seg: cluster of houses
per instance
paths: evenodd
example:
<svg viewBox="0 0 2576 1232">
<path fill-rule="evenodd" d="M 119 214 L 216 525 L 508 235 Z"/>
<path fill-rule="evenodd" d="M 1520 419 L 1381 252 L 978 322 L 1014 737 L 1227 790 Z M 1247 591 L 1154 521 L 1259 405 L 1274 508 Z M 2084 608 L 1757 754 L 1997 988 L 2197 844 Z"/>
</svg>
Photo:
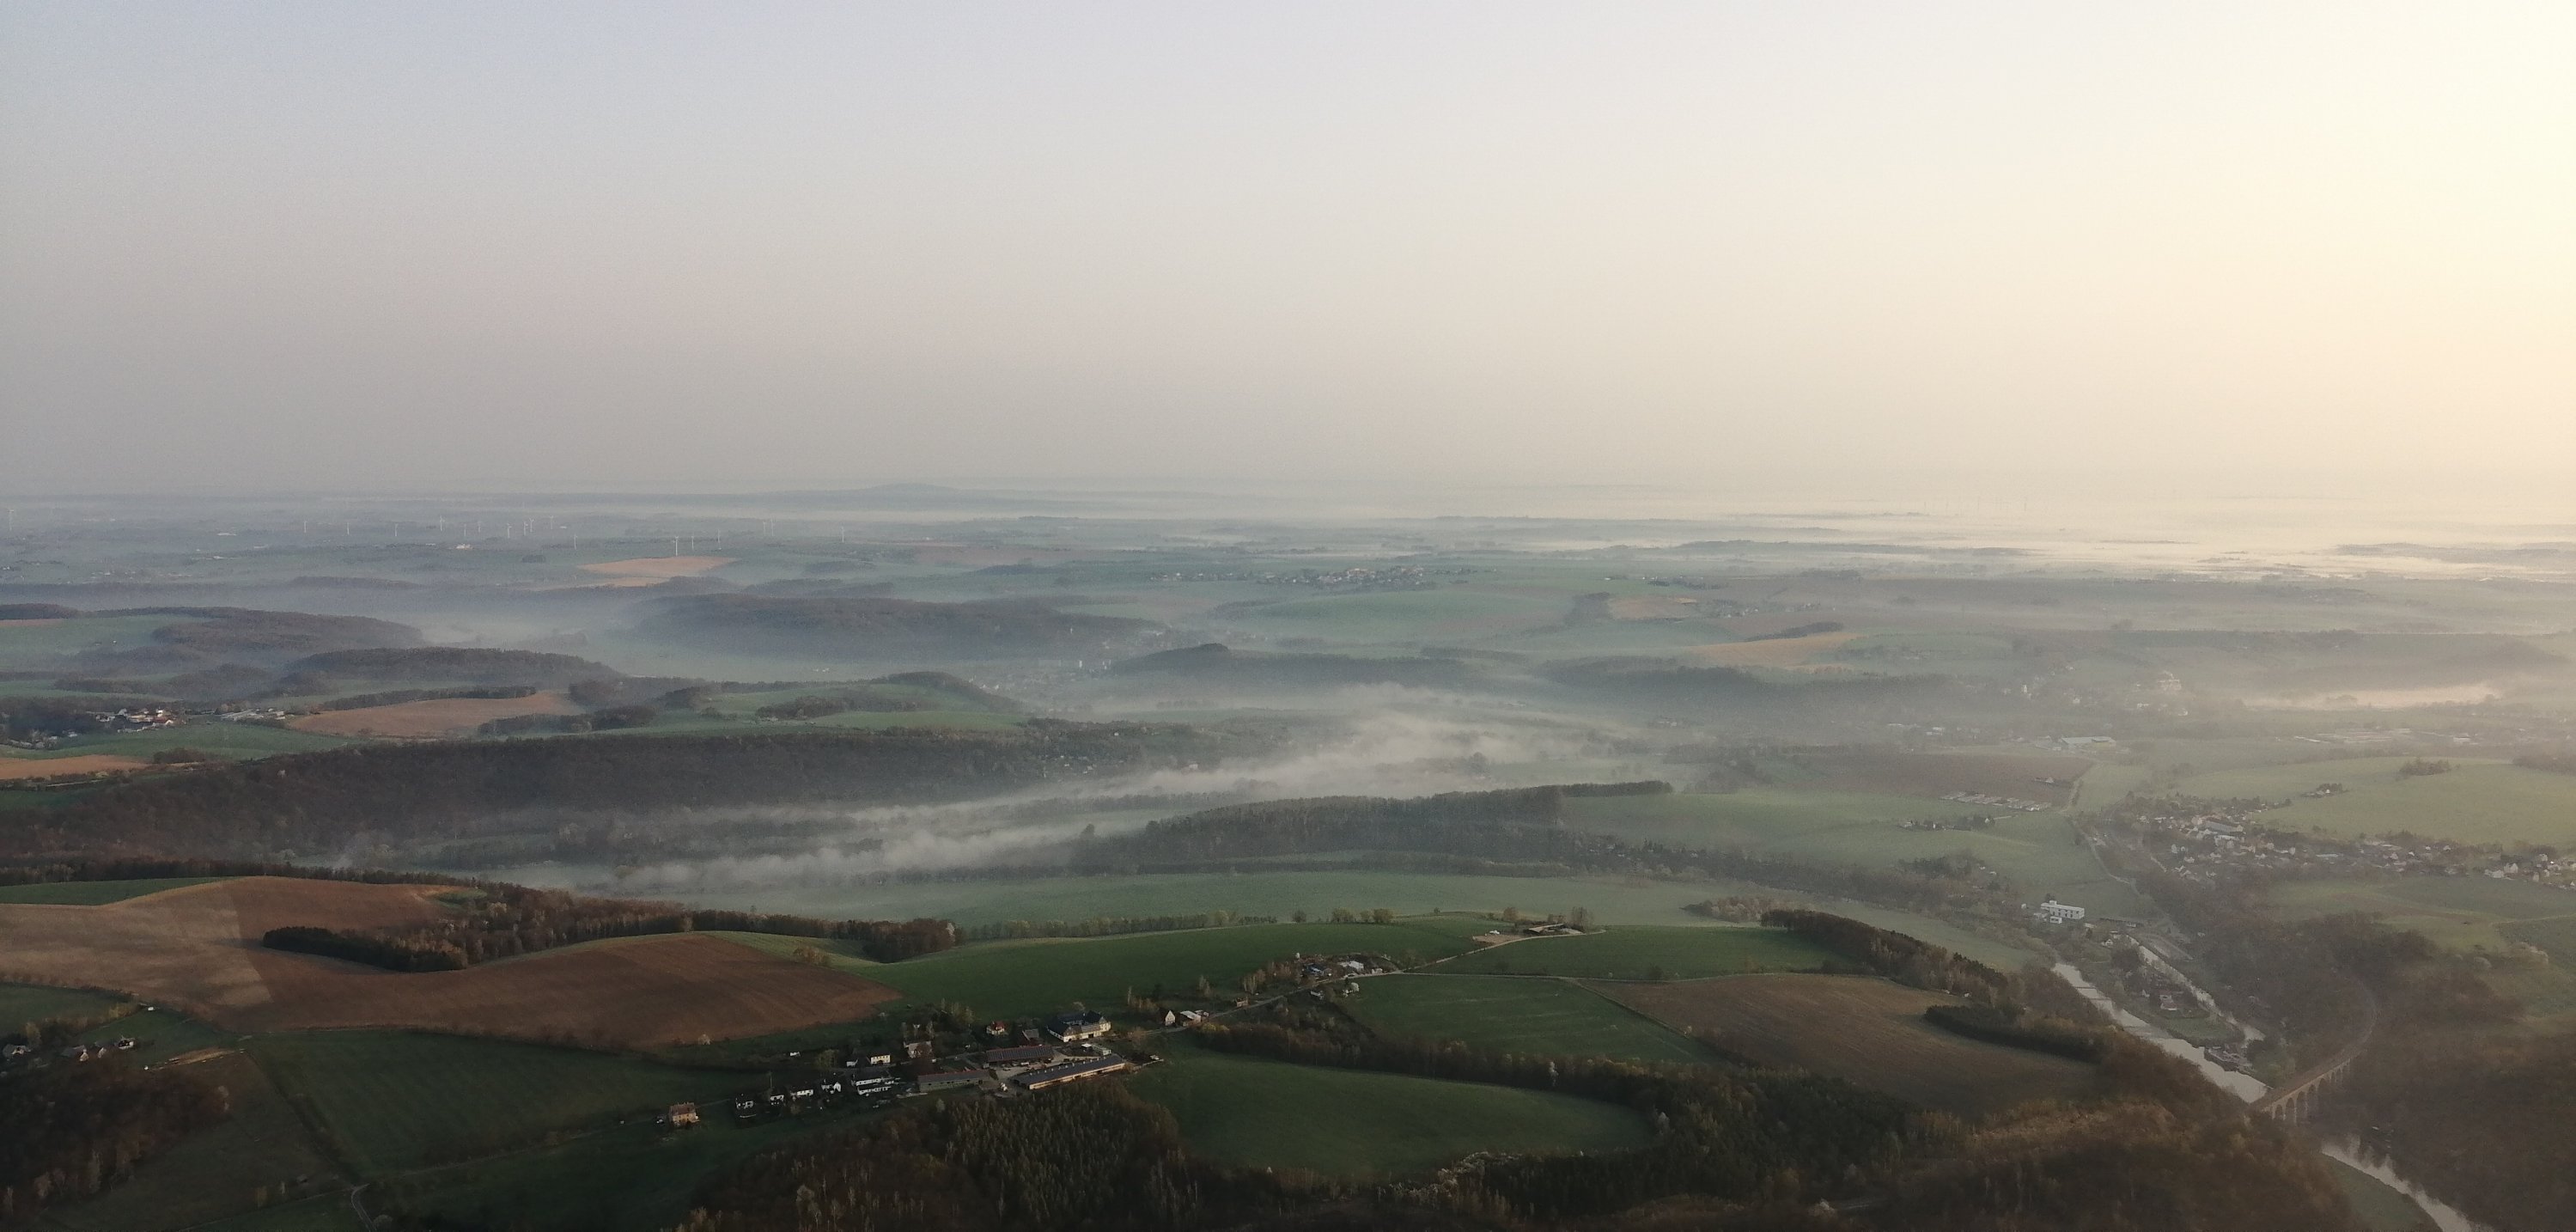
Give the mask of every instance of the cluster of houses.
<svg viewBox="0 0 2576 1232">
<path fill-rule="evenodd" d="M 185 715 L 166 707 L 138 706 L 109 711 L 87 712 L 85 717 L 91 725 L 86 734 L 135 732 L 180 726 L 185 720 Z M 86 733 L 76 730 L 53 732 L 37 730 L 21 738 L 1 741 L 11 747 L 41 751 L 59 748 L 63 741 L 77 738 Z"/>
<path fill-rule="evenodd" d="M 1983 793 L 1953 792 L 1940 797 L 1945 801 L 2026 812 L 2040 812 L 2052 807 L 2044 803 Z"/>
<path fill-rule="evenodd" d="M 2137 818 L 2134 823 L 2163 849 L 2162 863 L 2179 875 L 2206 884 L 2247 871 L 2314 876 L 2373 874 L 2408 876 L 2482 876 L 2576 889 L 2576 856 L 2529 851 L 2514 852 L 2495 845 L 2472 845 L 2444 839 L 2400 835 L 2357 840 L 2269 828 L 2252 820 L 2246 811 L 2201 811 Z M 2315 791 L 2327 792 L 2338 785 L 2324 784 Z"/>
<path fill-rule="evenodd" d="M 919 1039 L 843 1062 L 840 1072 L 818 1074 L 798 1087 L 737 1096 L 731 1107 L 736 1120 L 746 1122 L 851 1104 L 878 1108 L 901 1098 L 969 1088 L 996 1095 L 1016 1095 L 1129 1071 L 1135 1063 L 1097 1043 L 1114 1029 L 1108 1018 L 1096 1012 L 1079 1010 L 1051 1015 L 1041 1025 L 1018 1030 L 998 1021 L 983 1030 L 996 1043 L 979 1051 L 939 1058 L 931 1040 Z M 702 1114 L 694 1104 L 673 1105 L 662 1117 L 662 1124 L 675 1128 L 698 1124 Z"/>
<path fill-rule="evenodd" d="M 1901 820 L 1897 828 L 1910 831 L 1970 831 L 1991 828 L 1994 819 L 1980 814 L 1953 818 L 1917 818 Z"/>
<path fill-rule="evenodd" d="M 77 1063 L 106 1058 L 121 1052 L 133 1051 L 139 1042 L 130 1036 L 116 1039 L 91 1043 L 74 1043 L 60 1048 L 54 1055 L 62 1060 Z M 33 1068 L 46 1063 L 34 1046 L 26 1043 L 0 1045 L 0 1068 Z"/>
</svg>

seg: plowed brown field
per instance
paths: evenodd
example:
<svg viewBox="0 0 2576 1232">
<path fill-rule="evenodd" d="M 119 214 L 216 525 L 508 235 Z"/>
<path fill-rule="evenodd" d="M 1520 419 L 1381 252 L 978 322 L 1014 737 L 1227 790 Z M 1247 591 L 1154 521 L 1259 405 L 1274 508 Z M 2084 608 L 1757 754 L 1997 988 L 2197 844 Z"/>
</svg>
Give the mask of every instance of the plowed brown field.
<svg viewBox="0 0 2576 1232">
<path fill-rule="evenodd" d="M 1667 1025 L 1698 1030 L 1703 1039 L 1723 1051 L 1759 1064 L 1795 1067 L 1843 1079 L 1928 1106 L 1966 1115 L 1979 1115 L 2031 1099 L 2076 1097 L 2093 1083 L 2093 1067 L 2077 1061 L 1965 1039 L 1940 1030 L 1921 1020 L 1922 1009 L 1950 998 L 1867 977 L 1783 974 L 1742 976 L 1663 983 L 1593 983 L 1588 986 Z"/>
<path fill-rule="evenodd" d="M 136 758 L 102 754 L 85 754 L 66 757 L 44 758 L 0 757 L 0 780 L 42 779 L 60 776 L 127 771 L 144 768 L 149 764 Z"/>
<path fill-rule="evenodd" d="M 254 960 L 277 999 L 239 1016 L 245 1030 L 415 1026 L 466 1032 L 572 1039 L 605 1046 L 640 1048 L 775 1032 L 874 1016 L 877 1006 L 901 996 L 895 990 L 830 969 L 788 961 L 713 936 L 672 935 L 611 941 L 452 972 L 401 974 L 265 951 Z"/>
<path fill-rule="evenodd" d="M 174 890 L 95 907 L 0 904 L 0 978 L 107 988 L 178 1007 L 231 1030 L 255 1031 L 355 1027 L 403 1027 L 574 1040 L 607 1046 L 639 1047 L 768 1033 L 868 1017 L 899 992 L 841 972 L 781 959 L 712 936 L 670 935 L 608 942 L 452 972 L 400 974 L 352 963 L 264 949 L 257 939 L 270 928 L 298 924 L 360 929 L 431 920 L 443 910 L 431 899 L 442 887 L 377 885 L 281 878 L 246 878 Z"/>
<path fill-rule="evenodd" d="M 561 693 L 543 692 L 524 697 L 503 699 L 463 698 L 433 699 L 357 709 L 323 712 L 295 719 L 288 725 L 298 730 L 334 735 L 421 738 L 471 734 L 484 722 L 524 715 L 566 715 L 579 712 Z"/>
</svg>

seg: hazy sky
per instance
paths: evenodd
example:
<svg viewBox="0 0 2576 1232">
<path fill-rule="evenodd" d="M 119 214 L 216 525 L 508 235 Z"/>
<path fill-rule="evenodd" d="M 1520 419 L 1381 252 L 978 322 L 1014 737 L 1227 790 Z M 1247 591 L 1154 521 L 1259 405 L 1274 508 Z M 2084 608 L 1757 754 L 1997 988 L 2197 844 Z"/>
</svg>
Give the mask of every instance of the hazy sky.
<svg viewBox="0 0 2576 1232">
<path fill-rule="evenodd" d="M 2525 3 L 1327 3 L 1043 4 L 109 3 L 0 1 L 0 489 L 818 486 L 906 479 L 1323 476 L 1664 481 L 1936 469 L 2385 472 L 2495 467 L 2576 480 L 2576 3 Z"/>
</svg>

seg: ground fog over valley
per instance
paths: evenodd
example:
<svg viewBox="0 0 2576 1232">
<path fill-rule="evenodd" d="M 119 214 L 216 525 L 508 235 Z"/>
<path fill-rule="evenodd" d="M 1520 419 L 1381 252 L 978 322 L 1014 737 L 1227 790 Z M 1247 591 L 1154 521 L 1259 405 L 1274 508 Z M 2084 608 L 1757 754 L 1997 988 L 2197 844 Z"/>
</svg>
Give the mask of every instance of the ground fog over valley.
<svg viewBox="0 0 2576 1232">
<path fill-rule="evenodd" d="M 1195 1210 L 1395 1201 L 1401 1177 L 1486 1149 L 1624 1168 L 1691 1146 L 1617 1109 L 1790 1079 L 1834 1084 L 1818 1143 L 1892 1116 L 1826 1226 L 1899 1227 L 1947 1203 L 1934 1159 L 1987 1160 L 2053 1116 L 2087 1123 L 2043 1165 L 2068 1175 L 2145 1150 L 2242 1170 L 2207 1194 L 2278 1204 L 2283 1227 L 2548 1227 L 2562 1142 L 2546 1081 L 2460 1075 L 2550 1073 L 2571 1036 L 2576 825 L 2576 529 L 2500 503 L 2364 544 L 2334 541 L 2333 507 L 2185 542 L 2116 501 L 2024 514 L 1976 508 L 1748 510 L 1666 492 L 1663 517 L 1357 517 L 1271 495 L 1257 520 L 1187 510 L 1204 497 L 914 486 L 845 495 L 169 502 L 151 518 L 83 499 L 22 506 L 0 572 L 0 821 L 11 845 L 0 915 L 19 943 L 0 973 L 30 1042 L 128 1040 L 150 1058 L 216 1057 L 318 1108 L 297 1150 L 354 1152 L 323 1177 L 229 1128 L 188 1132 L 129 1184 L 47 1215 L 66 1228 L 274 1201 L 316 1209 L 360 1181 L 406 1218 L 537 1202 L 572 1157 L 542 1143 L 642 1101 L 664 1103 L 650 1149 L 685 1154 L 679 1187 L 618 1199 L 641 1220 L 760 1201 L 767 1167 L 827 1165 L 892 1117 L 985 1117 L 948 1082 L 1045 1097 L 1115 1137 L 1168 1118 L 1191 1169 L 1296 1168 L 1313 1188 Z M 370 1130 L 316 1085 L 452 1065 L 523 1077 L 509 1126 Z M 1588 1209 L 1524 1172 L 1486 1164 L 1476 1191 L 1538 1225 Z M 1377 1118 L 1340 1138 L 1249 1115 L 1293 1088 Z M 235 1198 L 155 1199 L 212 1159 L 283 1171 Z M 618 1069 L 605 1104 L 564 1100 L 549 1049 Z M 1712 1173 L 1677 1190 L 1719 1220 L 1758 1218 L 1753 1192 Z M 1511 1131 L 1461 1137 L 1405 1110 L 1450 1107 Z M 645 1160 L 607 1138 L 593 1149 L 611 1174 Z M 492 1151 L 507 1164 L 396 1174 Z M 1106 1047 L 1057 1019 L 1099 1012 Z"/>
<path fill-rule="evenodd" d="M 0 1232 L 2568 1232 L 2576 1227 L 2576 364 L 2576 6 L 2561 3 L 2120 5 L 1715 3 L 394 5 L 6 3 L 0 35 Z"/>
</svg>

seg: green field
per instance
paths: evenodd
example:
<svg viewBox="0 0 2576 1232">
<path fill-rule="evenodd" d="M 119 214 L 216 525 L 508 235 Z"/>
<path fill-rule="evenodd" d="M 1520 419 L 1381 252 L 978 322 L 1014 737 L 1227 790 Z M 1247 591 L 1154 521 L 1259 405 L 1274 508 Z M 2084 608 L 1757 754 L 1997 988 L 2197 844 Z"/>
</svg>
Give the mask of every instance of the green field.
<svg viewBox="0 0 2576 1232">
<path fill-rule="evenodd" d="M 2562 935 L 2553 925 L 2576 915 L 2576 892 L 2520 881 L 2478 877 L 2413 877 L 2383 880 L 2326 880 L 2283 883 L 2272 890 L 2268 901 L 2293 919 L 2351 911 L 2382 915 L 2391 926 L 2420 932 L 2452 949 L 2503 949 L 2510 940 L 2529 940 L 2541 945 L 2539 937 L 2516 935 L 2530 929 L 2556 942 Z"/>
<path fill-rule="evenodd" d="M 2115 803 L 2140 788 L 2150 775 L 2149 767 L 2099 763 L 2080 777 L 2073 807 L 2077 809 L 2096 809 Z"/>
<path fill-rule="evenodd" d="M 20 984 L 0 984 L 0 1031 L 14 1031 L 36 1022 L 55 1019 L 97 1017 L 129 1001 L 125 997 L 86 991 Z"/>
<path fill-rule="evenodd" d="M 196 1226 L 191 1232 L 365 1232 L 345 1192 L 333 1191 L 292 1202 Z"/>
<path fill-rule="evenodd" d="M 86 1032 L 80 1037 L 84 1042 L 97 1043 L 122 1038 L 136 1039 L 137 1047 L 124 1055 L 132 1064 L 156 1065 L 181 1055 L 203 1049 L 228 1046 L 236 1041 L 236 1036 L 167 1008 L 155 1006 L 120 1018 Z"/>
<path fill-rule="evenodd" d="M 271 1035 L 252 1038 L 247 1047 L 362 1176 L 373 1176 L 475 1157 L 532 1144 L 551 1132 L 594 1128 L 627 1115 L 655 1113 L 674 1102 L 720 1099 L 758 1083 L 757 1076 L 679 1067 L 535 1045 L 387 1031 L 338 1031 Z"/>
<path fill-rule="evenodd" d="M 606 1229 L 667 1228 L 682 1222 L 696 1189 L 712 1175 L 760 1150 L 802 1135 L 862 1121 L 861 1114 L 812 1115 L 742 1127 L 721 1113 L 690 1130 L 672 1134 L 647 1123 L 616 1127 L 553 1147 L 401 1178 L 369 1191 L 415 1215 L 444 1217 L 467 1226 Z"/>
<path fill-rule="evenodd" d="M 1397 975 L 1357 981 L 1358 993 L 1339 1002 L 1344 1011 L 1377 1033 L 1391 1038 L 1418 1037 L 1460 1041 L 1472 1047 L 1510 1053 L 1605 1057 L 1633 1061 L 1696 1064 L 1710 1062 L 1710 1055 L 1679 1034 L 1577 985 L 1557 979 L 1459 975 Z"/>
<path fill-rule="evenodd" d="M 2011 969 L 2033 954 L 1928 917 L 1840 900 L 1825 900 L 1730 880 L 1688 881 L 1614 877 L 1530 878 L 1356 871 L 1242 872 L 920 882 L 823 888 L 781 888 L 668 895 L 700 907 L 790 912 L 828 918 L 902 919 L 930 916 L 972 925 L 1013 920 L 1079 920 L 1108 916 L 1183 914 L 1220 910 L 1285 918 L 1298 909 L 1320 917 L 1333 907 L 1388 908 L 1410 915 L 1437 912 L 1498 912 L 1509 906 L 1539 917 L 1588 908 L 1601 923 L 1686 925 L 1704 921 L 1684 907 L 1714 897 L 1750 894 L 1799 901 L 1941 945 L 1984 962 Z M 608 880 L 608 870 L 593 866 L 532 865 L 480 872 L 494 879 L 541 885 L 587 884 Z"/>
<path fill-rule="evenodd" d="M 334 748 L 354 743 L 351 738 L 256 724 L 215 721 L 186 724 L 178 727 L 85 738 L 65 743 L 63 750 L 146 758 L 165 749 L 186 747 L 224 758 L 245 759 Z"/>
<path fill-rule="evenodd" d="M 303 1194 L 317 1187 L 332 1189 L 333 1166 L 311 1138 L 295 1111 L 248 1056 L 235 1054 L 188 1066 L 185 1072 L 222 1086 L 230 1097 L 233 1115 L 146 1162 L 129 1181 L 95 1198 L 51 1212 L 40 1226 L 60 1232 L 159 1232 L 253 1210 L 262 1186 L 281 1196 L 297 1176 L 311 1178 Z M 304 1215 L 262 1214 L 244 1225 L 264 1229 L 337 1228 L 355 1226 L 344 1199 L 335 1199 L 342 1221 L 327 1223 L 330 1202 L 306 1203 Z"/>
<path fill-rule="evenodd" d="M 58 882 L 0 886 L 0 903 L 43 904 L 94 906 L 118 902 L 144 895 L 225 879 L 214 877 Z"/>
<path fill-rule="evenodd" d="M 1997 813 L 1990 828 L 1966 831 L 1907 831 L 1894 824 L 1897 820 L 1982 814 L 1993 811 L 1931 798 L 1783 788 L 1760 788 L 1727 793 L 1675 793 L 1671 795 L 1579 798 L 1567 801 L 1567 826 L 1677 845 L 1767 852 L 1819 863 L 1880 866 L 1965 852 L 1996 868 L 2032 898 L 2051 895 L 2099 914 L 2138 919 L 2147 907 L 2131 888 L 2107 875 L 2060 813 Z"/>
<path fill-rule="evenodd" d="M 1426 961 L 1465 951 L 1465 936 L 1483 925 L 1452 918 L 1413 918 L 1389 925 L 1315 923 L 1243 926 L 1093 939 L 1041 940 L 986 943 L 897 963 L 865 966 L 858 973 L 902 991 L 910 1000 L 962 1002 L 986 1017 L 1017 1018 L 1061 1010 L 1078 1001 L 1103 1012 L 1118 1012 L 1126 992 L 1187 997 L 1203 975 L 1221 1000 L 1233 999 L 1238 978 L 1269 961 L 1297 955 L 1372 952 Z"/>
<path fill-rule="evenodd" d="M 1474 1152 L 1601 1152 L 1645 1146 L 1647 1128 L 1631 1110 L 1559 1094 L 1391 1074 L 1304 1066 L 1215 1054 L 1178 1044 L 1166 1049 L 1166 1062 L 1149 1067 L 1129 1082 L 1134 1094 L 1171 1109 L 1191 1150 L 1241 1166 L 1301 1170 L 1342 1177 L 1417 1174 Z"/>
<path fill-rule="evenodd" d="M 1562 914 L 1583 906 L 1607 923 L 1683 923 L 1693 919 L 1682 907 L 1715 895 L 1759 892 L 1747 883 L 1661 882 L 1614 877 L 1530 878 L 1362 871 L 1261 872 L 1250 862 L 1241 872 L 1160 874 L 894 883 L 845 887 L 790 887 L 682 895 L 693 905 L 792 912 L 834 918 L 950 918 L 965 926 L 1019 920 L 1081 920 L 1102 917 L 1200 913 L 1217 910 L 1285 919 L 1299 909 L 1320 917 L 1335 908 L 1389 908 L 1408 915 L 1436 912 L 1497 912 L 1510 906 L 1535 915 Z M 546 868 L 491 872 L 498 879 L 548 881 Z"/>
<path fill-rule="evenodd" d="M 1692 978 L 1769 971 L 1816 971 L 1837 958 L 1832 952 L 1792 932 L 1771 928 L 1731 926 L 1619 927 L 1581 936 L 1532 938 L 1489 947 L 1440 964 L 1437 970 L 1445 974 L 1539 974 L 1579 978 L 1636 980 Z"/>
<path fill-rule="evenodd" d="M 2510 922 L 2498 926 L 2498 931 L 2509 939 L 2534 945 L 2549 953 L 2554 963 L 2576 967 L 2576 914 L 2560 916 Z"/>
<path fill-rule="evenodd" d="M 2406 757 L 2344 759 L 2219 772 L 2184 779 L 2181 791 L 2211 797 L 2290 798 L 2326 782 L 2340 782 L 2349 789 L 2343 794 L 2319 799 L 2298 798 L 2290 806 L 2263 814 L 2263 823 L 2291 831 L 2314 828 L 2342 836 L 2406 831 L 2476 843 L 2576 845 L 2576 777 L 2493 762 L 2454 761 L 2458 768 L 2448 773 L 2400 779 L 2395 772 Z"/>
<path fill-rule="evenodd" d="M 1686 792 L 1647 796 L 1576 797 L 1565 801 L 1565 824 L 1571 829 L 1612 834 L 1624 838 L 1703 848 L 1769 845 L 1823 831 L 1860 826 L 1909 818 L 1952 816 L 1979 810 L 1929 797 L 1819 789 L 1760 787 L 1720 793 Z"/>
</svg>

